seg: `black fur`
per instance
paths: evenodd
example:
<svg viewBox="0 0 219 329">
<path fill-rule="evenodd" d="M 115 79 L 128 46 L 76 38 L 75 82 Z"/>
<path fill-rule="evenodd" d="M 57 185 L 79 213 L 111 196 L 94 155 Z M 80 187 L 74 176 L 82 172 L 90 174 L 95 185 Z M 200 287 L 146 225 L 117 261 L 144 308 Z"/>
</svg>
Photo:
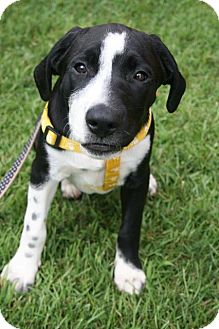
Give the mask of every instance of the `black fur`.
<svg viewBox="0 0 219 329">
<path fill-rule="evenodd" d="M 112 133 L 105 135 L 102 125 L 101 136 L 97 136 L 92 130 L 90 139 L 93 143 L 101 139 L 101 143 L 110 143 L 121 148 L 129 144 L 140 129 L 146 122 L 148 118 L 148 110 L 155 100 L 157 89 L 162 85 L 170 84 L 170 90 L 167 102 L 167 108 L 169 112 L 174 112 L 177 108 L 185 90 L 185 82 L 171 53 L 157 36 L 146 34 L 119 24 L 109 24 L 83 29 L 75 27 L 58 41 L 48 54 L 35 69 L 34 77 L 42 99 L 49 102 L 49 116 L 57 131 L 68 136 L 69 129 L 67 120 L 68 114 L 68 99 L 71 93 L 85 86 L 94 77 L 98 70 L 101 42 L 107 32 L 121 32 L 126 31 L 128 36 L 128 44 L 125 54 L 117 55 L 113 62 L 114 67 L 111 85 L 112 102 L 108 108 L 103 108 L 103 118 L 106 122 L 106 113 L 111 115 L 110 119 L 117 125 Z M 122 225 L 119 232 L 118 245 L 125 259 L 140 268 L 141 266 L 138 254 L 142 214 L 149 183 L 150 169 L 149 163 L 151 150 L 138 167 L 127 179 L 121 190 L 122 214 Z M 38 144 L 36 158 L 32 166 L 31 183 L 38 186 L 47 179 L 49 168 L 42 133 Z M 74 66 L 78 62 L 85 64 L 88 70 L 87 75 L 80 75 L 75 71 Z M 144 71 L 148 78 L 144 81 L 137 81 L 132 78 L 137 71 Z M 151 148 L 154 134 L 154 121 L 150 127 Z M 58 80 L 52 90 L 52 75 L 58 75 Z M 128 136 L 120 131 L 128 131 Z"/>
<path fill-rule="evenodd" d="M 127 32 L 128 36 L 128 42 L 126 52 L 126 56 L 122 55 L 117 55 L 113 62 L 114 67 L 111 86 L 112 93 L 111 102 L 108 109 L 112 117 L 112 122 L 117 122 L 117 128 L 115 132 L 109 136 L 102 136 L 101 143 L 121 147 L 128 145 L 146 121 L 147 109 L 152 105 L 156 98 L 156 90 L 163 84 L 170 84 L 170 91 L 167 103 L 167 109 L 171 112 L 175 111 L 184 92 L 185 88 L 185 81 L 180 73 L 173 57 L 158 37 L 140 32 L 118 24 L 109 24 L 86 29 L 74 28 L 58 41 L 47 56 L 41 62 L 36 68 L 34 74 L 35 80 L 41 96 L 45 100 L 50 100 L 49 109 L 49 113 L 53 123 L 56 123 L 57 130 L 62 133 L 68 134 L 68 127 L 66 119 L 68 112 L 68 99 L 71 94 L 87 85 L 90 80 L 94 77 L 98 70 L 98 65 L 101 43 L 107 32 Z M 132 78 L 138 70 L 143 71 L 147 74 L 147 79 L 142 83 Z M 77 73 L 74 67 L 77 62 L 85 64 L 88 70 L 86 75 Z M 99 141 L 96 134 L 91 134 L 89 143 L 98 143 Z M 59 77 L 52 91 L 52 75 L 58 75 Z M 128 130 L 129 134 L 123 133 Z M 117 107 L 120 110 L 118 115 Z"/>
</svg>

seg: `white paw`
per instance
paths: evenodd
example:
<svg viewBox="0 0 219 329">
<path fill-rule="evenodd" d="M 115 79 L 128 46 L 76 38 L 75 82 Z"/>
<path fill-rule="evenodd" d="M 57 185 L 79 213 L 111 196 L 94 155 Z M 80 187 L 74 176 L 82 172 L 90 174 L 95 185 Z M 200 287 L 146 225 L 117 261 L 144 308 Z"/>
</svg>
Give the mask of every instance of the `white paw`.
<svg viewBox="0 0 219 329">
<path fill-rule="evenodd" d="M 150 196 L 154 196 L 156 194 L 157 190 L 157 183 L 155 177 L 151 174 L 150 173 L 149 188 L 149 194 Z"/>
<path fill-rule="evenodd" d="M 38 267 L 35 262 L 24 256 L 22 257 L 16 254 L 4 268 L 1 274 L 1 278 L 6 279 L 11 282 L 14 286 L 15 290 L 19 292 L 26 292 L 34 282 Z"/>
<path fill-rule="evenodd" d="M 120 291 L 122 291 L 126 292 L 130 294 L 139 294 L 145 285 L 146 277 L 144 273 L 141 269 L 136 268 L 135 266 L 130 263 L 125 262 L 125 260 L 121 257 L 117 255 L 116 257 L 115 266 L 114 277 L 114 281 Z"/>
<path fill-rule="evenodd" d="M 65 179 L 61 181 L 61 189 L 63 196 L 64 197 L 69 199 L 71 198 L 76 199 L 80 198 L 81 194 L 81 190 L 80 192 L 68 179 Z"/>
</svg>

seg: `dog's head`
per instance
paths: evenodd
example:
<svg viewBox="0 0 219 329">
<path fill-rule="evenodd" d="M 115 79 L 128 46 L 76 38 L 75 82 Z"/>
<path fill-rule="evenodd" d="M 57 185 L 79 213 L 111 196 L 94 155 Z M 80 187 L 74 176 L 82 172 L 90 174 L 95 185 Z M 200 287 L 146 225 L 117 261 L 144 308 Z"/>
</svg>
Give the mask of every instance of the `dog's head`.
<svg viewBox="0 0 219 329">
<path fill-rule="evenodd" d="M 114 152 L 129 144 L 148 119 L 148 110 L 155 100 L 156 92 L 160 85 L 170 85 L 170 89 L 167 104 L 168 112 L 174 112 L 178 106 L 185 89 L 185 81 L 178 69 L 176 62 L 168 49 L 157 36 L 151 35 L 117 24 L 109 24 L 82 29 L 75 27 L 54 45 L 49 53 L 35 69 L 34 74 L 36 84 L 43 100 L 48 101 L 55 97 L 62 98 L 61 105 L 67 107 L 70 132 L 70 137 L 81 143 L 92 154 L 106 154 Z M 52 75 L 60 76 L 52 91 Z"/>
</svg>

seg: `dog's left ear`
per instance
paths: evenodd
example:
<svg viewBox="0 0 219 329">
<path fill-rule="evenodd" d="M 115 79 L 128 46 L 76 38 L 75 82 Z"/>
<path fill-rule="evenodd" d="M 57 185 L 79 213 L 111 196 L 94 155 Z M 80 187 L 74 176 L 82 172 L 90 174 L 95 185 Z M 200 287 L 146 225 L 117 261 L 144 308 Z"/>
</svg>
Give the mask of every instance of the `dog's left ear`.
<svg viewBox="0 0 219 329">
<path fill-rule="evenodd" d="M 34 71 L 34 77 L 36 85 L 39 91 L 41 97 L 44 101 L 48 101 L 50 98 L 52 90 L 52 75 L 62 75 L 64 69 L 62 66 L 65 55 L 68 50 L 73 43 L 76 36 L 81 29 L 80 27 L 75 27 L 64 35 L 52 48 L 48 54 L 36 67 Z"/>
<path fill-rule="evenodd" d="M 159 59 L 162 69 L 162 75 L 160 83 L 164 85 L 170 84 L 170 90 L 166 106 L 170 113 L 174 112 L 177 108 L 184 93 L 186 88 L 186 83 L 184 78 L 180 72 L 178 68 L 177 64 L 174 58 L 168 49 L 160 39 L 157 35 L 150 35 L 152 41 L 152 45 L 155 52 L 158 56 L 158 61 Z"/>
</svg>

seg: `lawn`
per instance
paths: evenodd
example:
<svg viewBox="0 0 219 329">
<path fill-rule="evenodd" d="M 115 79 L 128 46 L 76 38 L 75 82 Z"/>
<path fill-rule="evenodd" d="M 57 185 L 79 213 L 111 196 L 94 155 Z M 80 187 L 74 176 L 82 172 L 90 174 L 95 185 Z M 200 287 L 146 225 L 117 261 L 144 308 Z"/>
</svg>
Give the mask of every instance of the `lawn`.
<svg viewBox="0 0 219 329">
<path fill-rule="evenodd" d="M 149 33 L 158 34 L 173 53 L 187 81 L 187 91 L 178 111 L 171 115 L 164 109 L 168 88 L 160 88 L 158 98 L 153 108 L 156 124 L 156 133 L 152 159 L 152 170 L 158 181 L 159 189 L 157 196 L 146 203 L 142 228 L 141 257 L 147 277 L 147 285 L 140 296 L 131 296 L 118 292 L 112 280 L 115 245 L 120 222 L 119 190 L 105 196 L 83 196 L 82 202 L 65 201 L 58 190 L 48 217 L 48 238 L 43 254 L 43 262 L 33 289 L 25 295 L 16 294 L 10 285 L 0 284 L 0 308 L 7 321 L 22 329 L 109 329 L 198 329 L 211 322 L 219 309 L 219 238 L 218 214 L 219 210 L 219 103 L 218 96 L 219 90 L 218 45 L 219 21 L 211 8 L 197 0 L 155 0 L 136 1 L 124 0 L 54 1 L 32 0 L 22 0 L 10 6 L 3 15 L 0 24 L 1 59 L 0 74 L 1 78 L 0 113 L 0 178 L 6 172 L 28 138 L 37 117 L 44 105 L 39 96 L 32 77 L 33 69 L 47 53 L 54 42 L 74 25 L 85 26 L 109 22 L 119 22 Z M 26 203 L 27 186 L 34 152 L 32 152 L 15 182 L 0 203 L 0 271 L 10 259 L 18 246 Z"/>
</svg>

